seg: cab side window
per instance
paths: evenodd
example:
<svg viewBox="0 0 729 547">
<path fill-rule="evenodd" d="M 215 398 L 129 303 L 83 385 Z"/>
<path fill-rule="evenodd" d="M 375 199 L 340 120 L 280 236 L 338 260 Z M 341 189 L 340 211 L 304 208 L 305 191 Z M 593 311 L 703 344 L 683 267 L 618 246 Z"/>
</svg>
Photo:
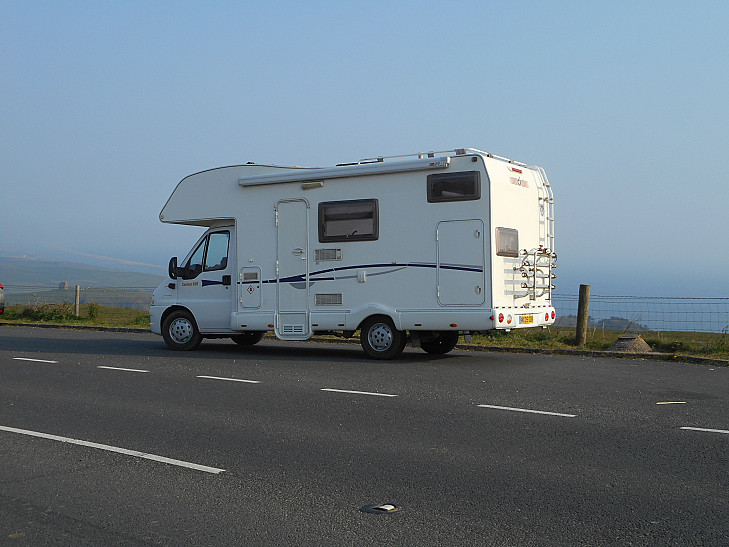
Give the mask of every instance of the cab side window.
<svg viewBox="0 0 729 547">
<path fill-rule="evenodd" d="M 225 269 L 227 267 L 229 243 L 230 236 L 228 231 L 223 232 L 218 232 L 210 234 L 209 238 L 208 247 L 205 259 L 205 264 L 204 271 L 212 271 Z"/>
<path fill-rule="evenodd" d="M 230 235 L 228 231 L 210 233 L 198 246 L 193 253 L 185 266 L 185 278 L 190 279 L 195 278 L 201 273 L 210 271 L 223 270 L 227 267 Z"/>
<path fill-rule="evenodd" d="M 201 242 L 190 258 L 185 266 L 187 278 L 194 278 L 202 272 L 202 267 L 207 239 L 207 238 Z"/>
</svg>

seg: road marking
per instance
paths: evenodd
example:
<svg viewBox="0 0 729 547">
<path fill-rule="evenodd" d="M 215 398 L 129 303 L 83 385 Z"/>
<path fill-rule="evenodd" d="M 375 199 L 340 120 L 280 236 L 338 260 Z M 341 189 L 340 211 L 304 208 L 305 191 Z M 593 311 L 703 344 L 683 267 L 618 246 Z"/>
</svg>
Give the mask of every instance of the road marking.
<svg viewBox="0 0 729 547">
<path fill-rule="evenodd" d="M 33 362 L 48 363 L 55 364 L 59 362 L 54 360 L 50 360 L 34 359 L 30 358 L 14 357 L 13 360 L 28 361 Z"/>
<path fill-rule="evenodd" d="M 257 384 L 261 382 L 259 381 L 241 379 L 221 377 L 207 376 L 197 376 L 197 378 L 208 379 L 227 381 L 247 383 Z"/>
<path fill-rule="evenodd" d="M 128 449 L 65 437 L 27 430 L 3 426 L 0 426 L 0 431 L 4 431 L 14 433 L 77 445 L 146 459 L 210 473 L 219 474 L 226 470 L 160 456 Z"/>
<path fill-rule="evenodd" d="M 124 371 L 128 372 L 147 373 L 151 371 L 147 370 L 134 369 L 126 368 L 114 367 L 106 366 L 99 366 L 96 368 L 109 370 Z"/>
<path fill-rule="evenodd" d="M 729 434 L 729 430 L 710 429 L 706 428 L 686 427 L 681 427 L 682 430 L 687 430 L 704 432 L 708 432 L 724 434 Z"/>
<path fill-rule="evenodd" d="M 682 404 L 686 404 L 686 402 L 684 401 L 668 401 L 664 402 L 657 402 L 656 405 L 667 405 Z"/>
<path fill-rule="evenodd" d="M 397 394 L 389 394 L 370 392 L 359 391 L 349 390 L 344 390 L 336 389 L 324 388 L 320 391 L 325 391 L 332 392 L 352 394 L 365 395 L 385 397 L 397 397 Z"/>
<path fill-rule="evenodd" d="M 479 405 L 476 405 L 482 408 L 487 408 L 517 412 L 530 413 L 545 415 L 557 416 L 564 417 L 576 417 L 576 415 L 545 411 L 528 409 L 508 407 L 493 405 L 488 405 L 483 404 Z"/>
</svg>

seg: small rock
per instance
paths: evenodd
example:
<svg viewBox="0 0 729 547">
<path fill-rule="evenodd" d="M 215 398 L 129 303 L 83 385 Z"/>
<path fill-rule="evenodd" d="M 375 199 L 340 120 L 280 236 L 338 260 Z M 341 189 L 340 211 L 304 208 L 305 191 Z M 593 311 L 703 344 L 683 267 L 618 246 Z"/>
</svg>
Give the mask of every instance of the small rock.
<svg viewBox="0 0 729 547">
<path fill-rule="evenodd" d="M 618 340 L 608 348 L 608 351 L 612 351 L 634 353 L 645 353 L 652 352 L 652 348 L 645 342 L 639 334 L 626 334 L 618 337 Z"/>
</svg>

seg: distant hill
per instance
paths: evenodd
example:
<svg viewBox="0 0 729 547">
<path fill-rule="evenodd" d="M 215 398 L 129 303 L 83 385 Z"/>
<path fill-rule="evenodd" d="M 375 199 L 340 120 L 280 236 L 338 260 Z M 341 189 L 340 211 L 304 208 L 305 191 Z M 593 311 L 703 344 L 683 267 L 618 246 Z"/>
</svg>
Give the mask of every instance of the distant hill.
<svg viewBox="0 0 729 547">
<path fill-rule="evenodd" d="M 164 278 L 160 276 L 143 273 L 110 269 L 96 266 L 73 262 L 54 261 L 38 259 L 0 257 L 0 283 L 11 289 L 15 286 L 26 288 L 58 288 L 61 283 L 68 282 L 71 287 L 78 285 L 85 288 L 123 288 L 156 287 Z"/>
<path fill-rule="evenodd" d="M 148 309 L 152 290 L 163 281 L 164 277 L 143 273 L 117 270 L 79 263 L 38 259 L 0 256 L 0 282 L 4 285 L 7 304 L 27 304 L 39 301 L 53 303 L 73 300 L 75 296 L 75 285 L 81 286 L 81 301 L 141 309 Z"/>
<path fill-rule="evenodd" d="M 643 332 L 651 330 L 644 325 L 621 317 L 614 317 L 597 319 L 592 317 L 588 317 L 588 328 L 595 328 L 628 332 Z M 577 316 L 573 315 L 559 316 L 555 322 L 555 326 L 564 327 L 575 327 L 577 323 Z"/>
</svg>

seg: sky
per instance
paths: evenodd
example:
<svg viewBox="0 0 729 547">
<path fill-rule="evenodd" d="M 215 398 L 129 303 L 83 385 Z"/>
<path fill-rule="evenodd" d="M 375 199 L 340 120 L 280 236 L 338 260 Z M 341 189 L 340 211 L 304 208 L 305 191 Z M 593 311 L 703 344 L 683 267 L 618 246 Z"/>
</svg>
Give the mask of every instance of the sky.
<svg viewBox="0 0 729 547">
<path fill-rule="evenodd" d="M 216 167 L 251 162 L 282 165 L 327 166 L 368 157 L 472 147 L 545 168 L 555 193 L 555 249 L 559 256 L 557 293 L 577 294 L 580 283 L 592 285 L 592 295 L 728 297 L 729 256 L 726 245 L 727 157 L 729 150 L 729 2 L 621 1 L 307 1 L 0 1 L 0 252 L 143 269 L 147 264 L 164 273 L 170 256 L 184 256 L 202 231 L 198 228 L 162 224 L 157 216 L 177 183 L 189 174 Z"/>
</svg>

